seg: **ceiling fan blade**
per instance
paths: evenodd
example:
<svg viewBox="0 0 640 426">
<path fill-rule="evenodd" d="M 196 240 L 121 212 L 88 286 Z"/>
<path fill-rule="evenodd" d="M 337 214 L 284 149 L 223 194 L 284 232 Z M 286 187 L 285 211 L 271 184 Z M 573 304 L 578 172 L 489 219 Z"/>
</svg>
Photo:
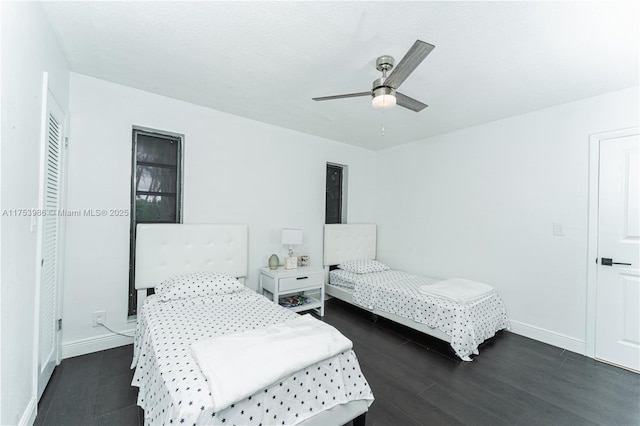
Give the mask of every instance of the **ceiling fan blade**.
<svg viewBox="0 0 640 426">
<path fill-rule="evenodd" d="M 337 99 L 354 97 L 367 96 L 371 96 L 371 91 L 366 91 L 368 92 L 350 93 L 352 94 L 335 95 L 331 96 L 321 97 L 311 98 L 315 101 L 320 101 Z"/>
<path fill-rule="evenodd" d="M 427 56 L 435 47 L 435 46 L 417 39 L 416 41 L 398 64 L 394 68 L 385 81 L 385 84 L 395 89 L 397 89 Z"/>
<path fill-rule="evenodd" d="M 418 112 L 427 107 L 428 105 L 416 100 L 401 93 L 397 92 L 395 93 L 396 97 L 397 104 L 408 109 Z"/>
</svg>

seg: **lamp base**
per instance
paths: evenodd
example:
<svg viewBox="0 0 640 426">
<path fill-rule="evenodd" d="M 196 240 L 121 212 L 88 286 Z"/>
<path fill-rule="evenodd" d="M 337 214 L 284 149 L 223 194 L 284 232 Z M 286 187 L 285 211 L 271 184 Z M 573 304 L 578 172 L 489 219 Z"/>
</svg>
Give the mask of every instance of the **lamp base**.
<svg viewBox="0 0 640 426">
<path fill-rule="evenodd" d="M 296 269 L 297 267 L 297 257 L 293 256 L 291 257 L 286 257 L 284 260 L 284 268 L 287 269 Z"/>
</svg>

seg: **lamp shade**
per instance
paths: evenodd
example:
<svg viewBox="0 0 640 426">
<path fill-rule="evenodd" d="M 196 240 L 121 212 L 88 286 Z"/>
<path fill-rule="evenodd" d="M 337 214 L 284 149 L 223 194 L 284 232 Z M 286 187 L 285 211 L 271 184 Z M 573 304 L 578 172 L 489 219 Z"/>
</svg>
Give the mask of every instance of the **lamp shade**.
<svg viewBox="0 0 640 426">
<path fill-rule="evenodd" d="M 303 238 L 303 231 L 300 229 L 282 229 L 281 239 L 282 245 L 298 245 L 302 244 Z"/>
</svg>

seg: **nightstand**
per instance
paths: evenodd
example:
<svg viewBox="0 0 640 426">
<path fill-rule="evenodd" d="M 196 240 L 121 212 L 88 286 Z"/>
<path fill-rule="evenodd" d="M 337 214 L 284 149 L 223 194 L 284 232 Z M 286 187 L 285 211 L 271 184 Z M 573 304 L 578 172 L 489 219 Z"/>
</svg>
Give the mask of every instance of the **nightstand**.
<svg viewBox="0 0 640 426">
<path fill-rule="evenodd" d="M 280 266 L 277 270 L 272 270 L 267 267 L 260 270 L 260 274 L 259 283 L 262 294 L 266 296 L 269 295 L 271 299 L 277 303 L 282 298 L 301 295 L 305 296 L 308 302 L 297 306 L 287 307 L 296 312 L 311 310 L 315 310 L 320 316 L 324 316 L 324 300 L 325 296 L 324 281 L 324 270 L 309 266 L 286 270 Z"/>
</svg>

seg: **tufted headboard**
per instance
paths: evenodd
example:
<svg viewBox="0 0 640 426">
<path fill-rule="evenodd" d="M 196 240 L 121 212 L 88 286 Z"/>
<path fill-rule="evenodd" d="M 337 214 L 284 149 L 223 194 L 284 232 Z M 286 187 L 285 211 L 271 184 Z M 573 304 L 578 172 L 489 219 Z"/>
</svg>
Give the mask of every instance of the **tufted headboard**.
<svg viewBox="0 0 640 426">
<path fill-rule="evenodd" d="M 324 226 L 324 266 L 336 265 L 346 260 L 363 259 L 376 259 L 376 224 L 332 224 Z"/>
<path fill-rule="evenodd" d="M 146 289 L 154 287 L 168 277 L 184 273 L 205 271 L 224 272 L 241 279 L 247 277 L 248 235 L 247 225 L 187 224 L 138 224 L 136 230 L 135 286 L 138 291 L 138 308 L 146 295 Z"/>
</svg>

